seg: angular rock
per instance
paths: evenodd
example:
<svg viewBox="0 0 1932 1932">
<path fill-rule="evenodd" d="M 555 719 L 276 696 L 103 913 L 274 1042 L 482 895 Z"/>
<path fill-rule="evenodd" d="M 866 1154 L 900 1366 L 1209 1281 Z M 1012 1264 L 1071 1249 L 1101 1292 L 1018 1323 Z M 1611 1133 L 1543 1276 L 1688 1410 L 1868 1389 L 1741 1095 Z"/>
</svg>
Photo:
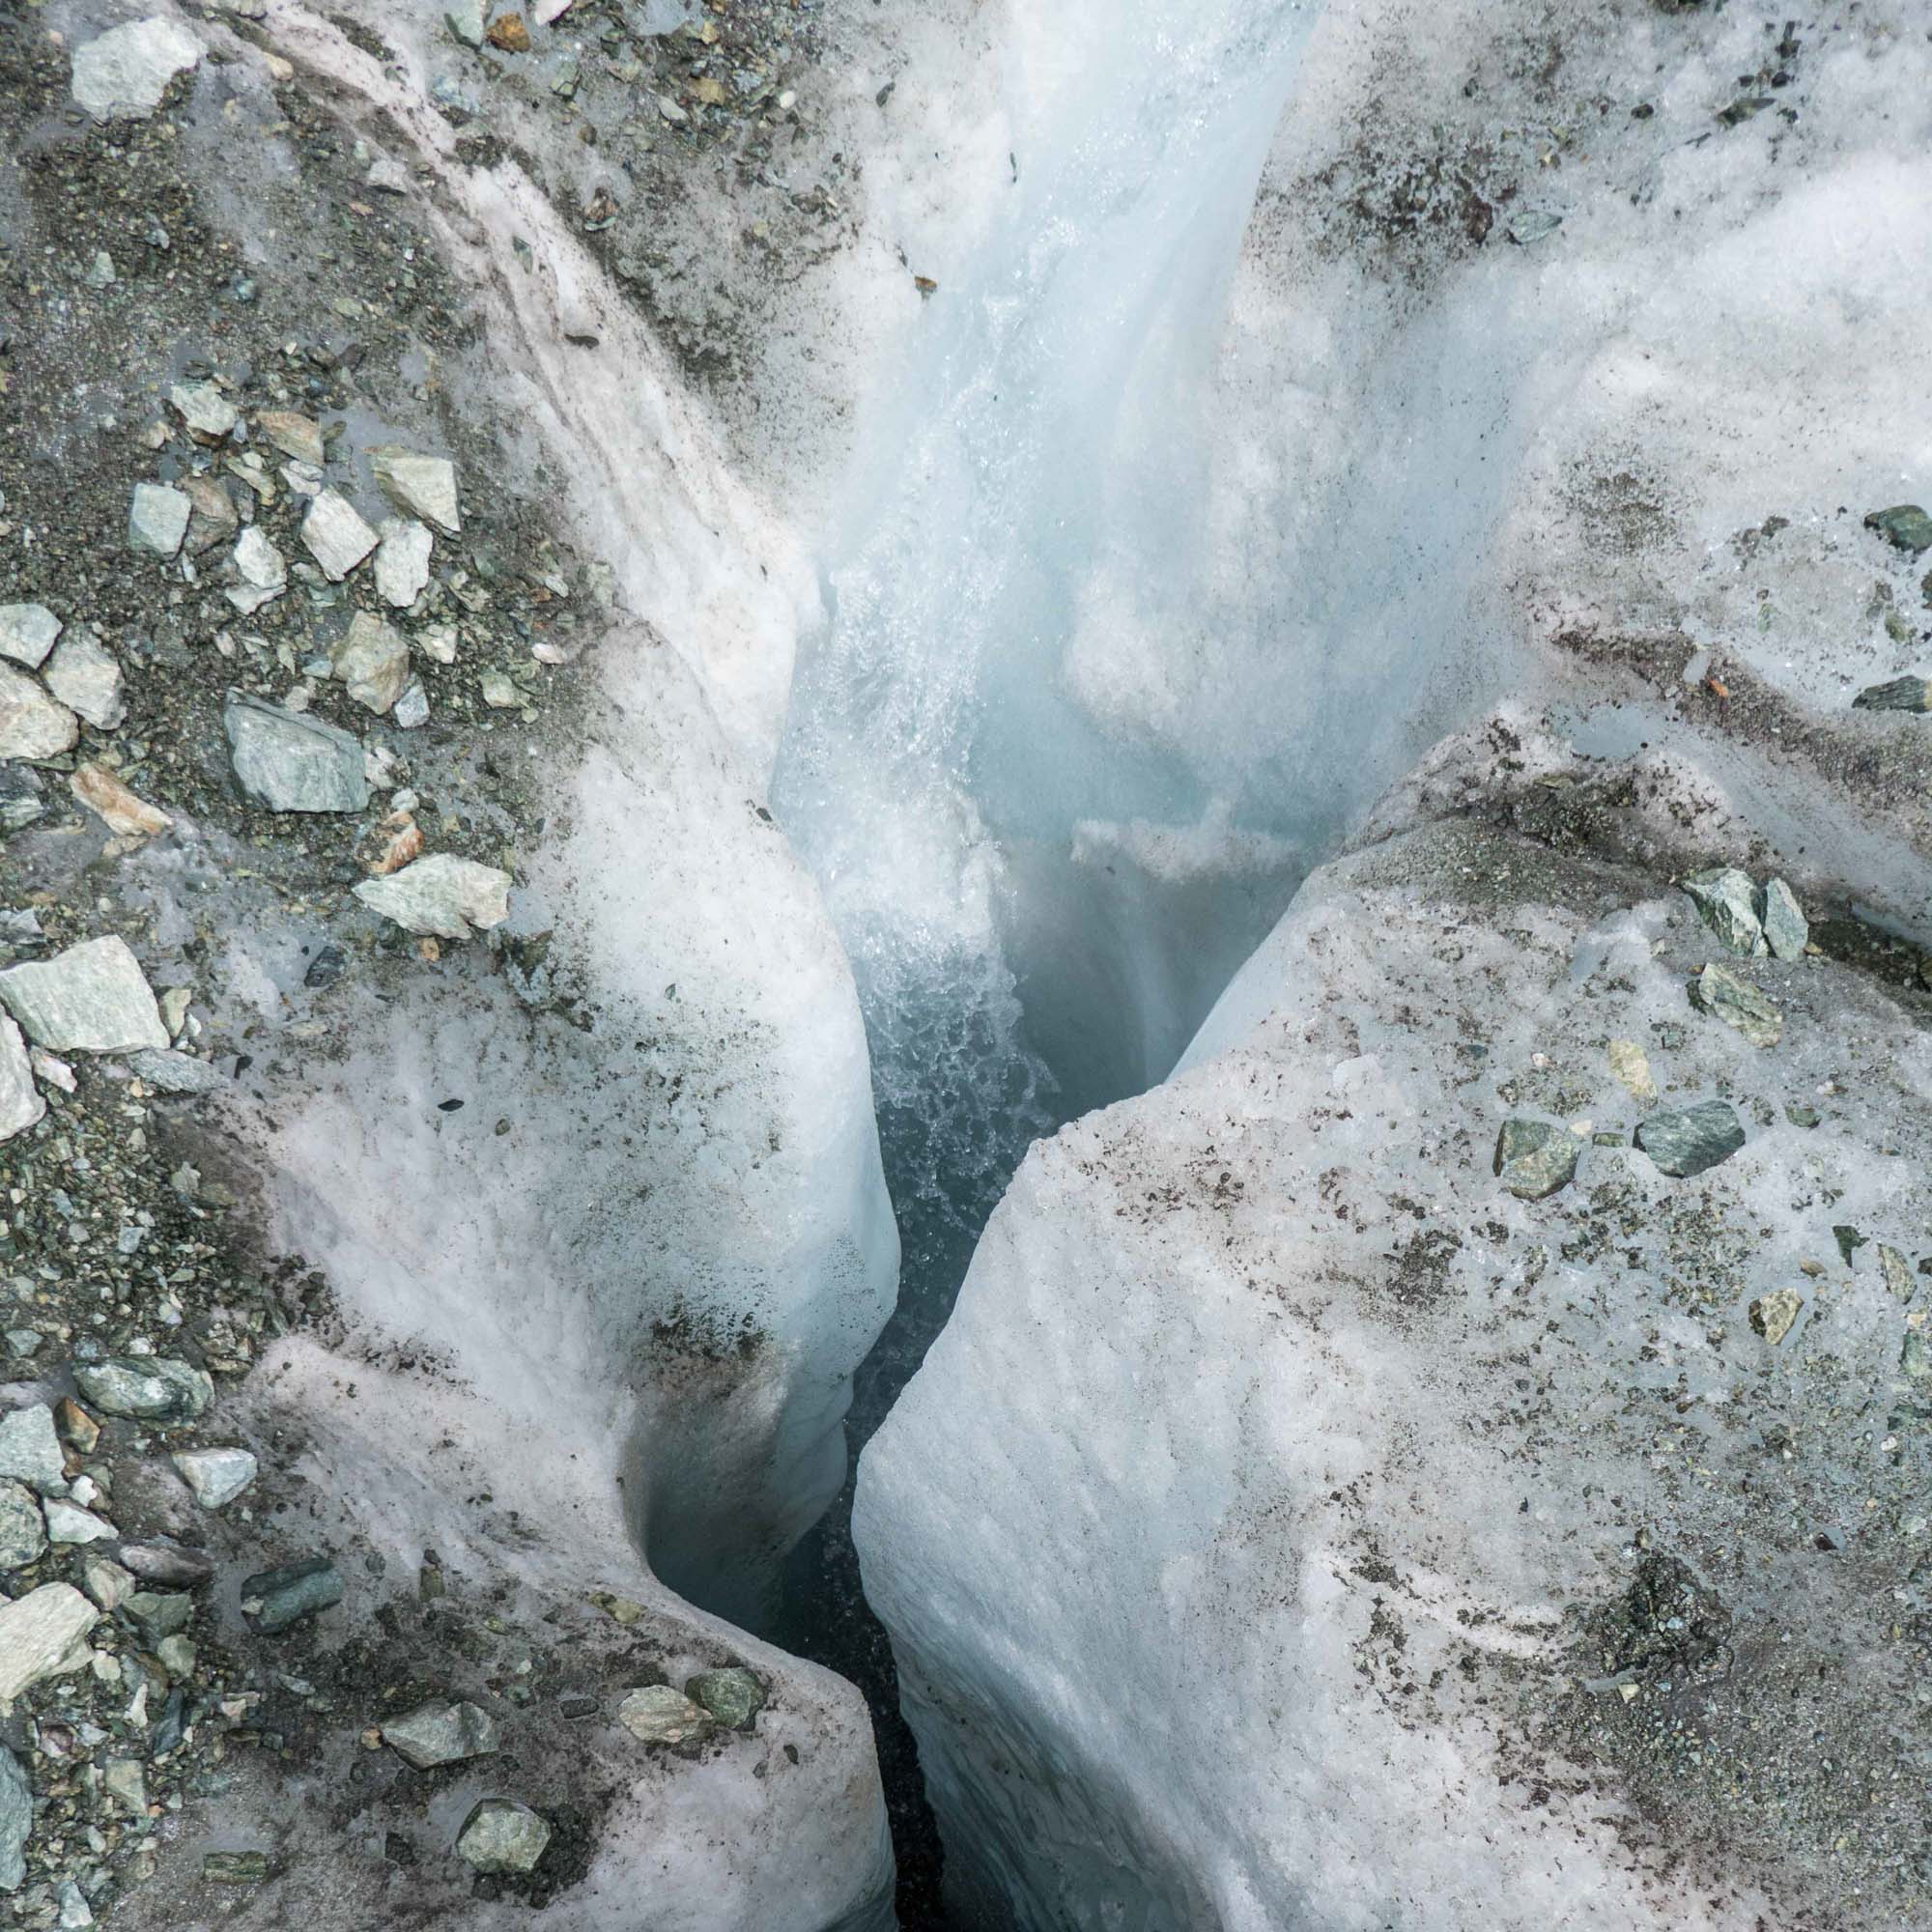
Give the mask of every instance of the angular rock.
<svg viewBox="0 0 1932 1932">
<path fill-rule="evenodd" d="M 71 749 L 78 736 L 78 723 L 72 712 L 49 696 L 37 680 L 8 665 L 0 664 L 0 759 L 40 761 L 55 757 Z"/>
<path fill-rule="evenodd" d="M 58 1498 L 49 1498 L 44 1506 L 45 1521 L 49 1541 L 56 1545 L 83 1545 L 114 1538 L 118 1533 L 112 1522 L 89 1510 L 71 1502 Z"/>
<path fill-rule="evenodd" d="M 380 526 L 380 538 L 375 564 L 375 579 L 379 594 L 393 608 L 409 609 L 428 584 L 434 537 L 426 526 L 412 520 L 387 519 Z"/>
<path fill-rule="evenodd" d="M 453 4 L 445 10 L 444 19 L 452 34 L 465 44 L 473 47 L 482 46 L 485 29 L 486 0 L 453 0 Z"/>
<path fill-rule="evenodd" d="M 169 828 L 173 821 L 166 812 L 141 799 L 101 764 L 90 763 L 77 768 L 69 779 L 70 789 L 75 799 L 103 821 L 112 832 L 124 837 L 154 837 Z"/>
<path fill-rule="evenodd" d="M 1692 984 L 1692 997 L 1700 1009 L 1738 1031 L 1749 1043 L 1762 1048 L 1777 1045 L 1782 1034 L 1781 1010 L 1757 987 L 1733 970 L 1709 962 Z"/>
<path fill-rule="evenodd" d="M 76 944 L 44 962 L 26 961 L 0 972 L 0 1001 L 33 1042 L 51 1051 L 124 1052 L 145 1047 L 165 1047 L 170 1043 L 153 993 L 131 950 L 115 934 Z"/>
<path fill-rule="evenodd" d="M 137 1592 L 136 1580 L 130 1571 L 105 1557 L 97 1555 L 84 1558 L 82 1564 L 83 1582 L 87 1593 L 102 1611 L 111 1612 Z"/>
<path fill-rule="evenodd" d="M 628 1693 L 617 1709 L 618 1721 L 639 1741 L 652 1745 L 676 1746 L 703 1738 L 712 1728 L 714 1720 L 707 1710 L 667 1684 L 637 1689 Z"/>
<path fill-rule="evenodd" d="M 0 1891 L 14 1892 L 25 1878 L 24 1849 L 33 1829 L 32 1790 L 27 1776 L 12 1750 L 0 1745 Z"/>
<path fill-rule="evenodd" d="M 1798 902 L 1798 896 L 1782 879 L 1767 879 L 1757 892 L 1757 923 L 1764 927 L 1764 939 L 1775 959 L 1803 959 L 1805 948 L 1811 943 L 1811 927 Z"/>
<path fill-rule="evenodd" d="M 510 1801 L 494 1799 L 481 1801 L 469 1813 L 457 1839 L 457 1853 L 478 1872 L 489 1874 L 526 1873 L 536 1867 L 552 1835 L 551 1826 L 532 1808 Z"/>
<path fill-rule="evenodd" d="M 1881 1243 L 1877 1251 L 1881 1275 L 1889 1295 L 1902 1304 L 1912 1301 L 1916 1291 L 1916 1283 L 1907 1257 L 1894 1246 Z"/>
<path fill-rule="evenodd" d="M 180 551 L 195 506 L 186 493 L 163 484 L 142 483 L 134 487 L 130 502 L 128 543 L 132 551 L 170 559 Z"/>
<path fill-rule="evenodd" d="M 97 121 L 148 118 L 157 106 L 176 74 L 195 68 L 203 52 L 202 43 L 179 22 L 161 15 L 114 28 L 80 46 L 72 60 L 71 92 L 75 102 Z"/>
<path fill-rule="evenodd" d="M 311 1616 L 341 1602 L 345 1588 L 339 1574 L 327 1559 L 316 1557 L 282 1566 L 245 1578 L 242 1588 L 242 1608 L 253 1616 L 257 1630 L 267 1634 L 278 1633 L 304 1617 Z"/>
<path fill-rule="evenodd" d="M 310 418 L 295 411 L 271 410 L 258 412 L 254 425 L 277 450 L 300 462 L 319 467 L 325 464 L 327 453 L 325 440 L 320 426 Z"/>
<path fill-rule="evenodd" d="M 1522 1200 L 1541 1200 L 1558 1191 L 1574 1179 L 1578 1157 L 1578 1139 L 1562 1126 L 1532 1119 L 1513 1118 L 1502 1123 L 1494 1151 L 1492 1170 L 1510 1193 Z"/>
<path fill-rule="evenodd" d="M 307 718 L 240 694 L 231 694 L 223 716 L 236 778 L 249 796 L 276 811 L 356 812 L 365 808 L 369 795 L 362 745 L 353 735 L 320 720 Z"/>
<path fill-rule="evenodd" d="M 1637 1101 L 1648 1105 L 1656 1100 L 1658 1093 L 1645 1051 L 1639 1043 L 1631 1039 L 1613 1038 L 1607 1043 L 1606 1056 L 1612 1072 Z"/>
<path fill-rule="evenodd" d="M 11 1411 L 0 1419 L 0 1478 L 20 1482 L 47 1495 L 65 1492 L 64 1456 L 54 1429 L 52 1411 L 46 1404 L 36 1404 Z"/>
<path fill-rule="evenodd" d="M 226 598 L 242 614 L 249 614 L 281 595 L 287 586 L 286 563 L 280 554 L 259 526 L 251 526 L 239 539 L 230 560 L 238 582 L 225 587 Z"/>
<path fill-rule="evenodd" d="M 1756 891 L 1748 875 L 1734 867 L 1722 867 L 1686 877 L 1681 883 L 1682 889 L 1692 900 L 1708 927 L 1731 952 L 1748 955 L 1762 955 L 1768 951 L 1755 907 Z"/>
<path fill-rule="evenodd" d="M 0 1570 L 11 1571 L 37 1560 L 48 1548 L 48 1538 L 40 1504 L 24 1487 L 14 1481 L 0 1479 Z"/>
<path fill-rule="evenodd" d="M 1680 1178 L 1690 1178 L 1721 1163 L 1746 1145 L 1746 1133 L 1734 1108 L 1726 1101 L 1713 1100 L 1685 1109 L 1661 1111 L 1648 1117 L 1635 1130 L 1636 1143 L 1662 1172 Z"/>
<path fill-rule="evenodd" d="M 193 1420 L 205 1411 L 213 1398 L 213 1380 L 206 1372 L 175 1357 L 116 1357 L 98 1362 L 76 1362 L 71 1367 L 74 1381 L 93 1406 L 108 1414 L 168 1424 Z"/>
<path fill-rule="evenodd" d="M 120 1551 L 120 1560 L 130 1572 L 148 1581 L 170 1586 L 195 1587 L 209 1579 L 213 1573 L 213 1564 L 201 1552 L 164 1544 L 124 1545 Z"/>
<path fill-rule="evenodd" d="M 141 1590 L 126 1598 L 124 1608 L 152 1645 L 185 1630 L 193 1616 L 193 1599 L 188 1593 Z"/>
<path fill-rule="evenodd" d="M 335 646 L 330 659 L 333 675 L 344 683 L 351 698 L 379 716 L 389 712 L 404 688 L 409 676 L 408 641 L 386 622 L 365 611 L 356 611 L 345 636 Z"/>
<path fill-rule="evenodd" d="M 258 1466 L 254 1454 L 241 1447 L 218 1447 L 176 1452 L 170 1459 L 203 1509 L 217 1510 L 246 1491 L 256 1478 Z"/>
<path fill-rule="evenodd" d="M 129 1066 L 153 1091 L 168 1094 L 200 1094 L 221 1090 L 228 1085 L 227 1077 L 212 1063 L 175 1049 L 143 1051 L 129 1057 Z"/>
<path fill-rule="evenodd" d="M 0 1015 L 0 1144 L 37 1123 L 46 1113 L 45 1103 L 35 1085 L 30 1058 L 20 1032 L 13 1019 Z"/>
<path fill-rule="evenodd" d="M 379 538 L 344 497 L 327 489 L 315 497 L 300 527 L 300 540 L 330 581 L 340 581 L 355 569 L 376 547 Z"/>
<path fill-rule="evenodd" d="M 426 1704 L 403 1718 L 382 1724 L 383 1741 L 414 1768 L 424 1769 L 494 1753 L 498 1749 L 497 1727 L 489 1715 L 473 1703 L 439 1701 Z"/>
<path fill-rule="evenodd" d="M 384 445 L 370 451 L 372 474 L 386 497 L 402 513 L 430 523 L 446 534 L 457 534 L 461 529 L 455 469 L 448 459 L 413 453 L 393 445 Z"/>
<path fill-rule="evenodd" d="M 99 1611 L 81 1593 L 64 1582 L 51 1582 L 0 1606 L 0 1709 L 37 1683 L 82 1667 L 89 1653 L 85 1639 L 99 1620 Z"/>
<path fill-rule="evenodd" d="M 51 649 L 62 629 L 62 621 L 44 606 L 33 603 L 0 604 L 0 655 L 31 669 L 39 668 Z"/>
<path fill-rule="evenodd" d="M 417 860 L 389 876 L 363 881 L 355 887 L 355 894 L 365 905 L 410 931 L 453 940 L 468 938 L 473 930 L 493 928 L 507 917 L 510 875 L 500 869 L 448 854 L 438 854 Z"/>
<path fill-rule="evenodd" d="M 99 729 L 116 729 L 126 717 L 126 705 L 122 696 L 123 675 L 120 665 L 89 627 L 71 627 L 50 655 L 42 675 L 55 697 Z"/>
<path fill-rule="evenodd" d="M 686 1682 L 686 1695 L 701 1707 L 721 1725 L 737 1730 L 752 1730 L 756 1715 L 766 1700 L 765 1686 L 751 1672 L 739 1666 L 698 1673 Z"/>
<path fill-rule="evenodd" d="M 1878 532 L 1897 548 L 1916 556 L 1932 548 L 1932 518 L 1923 507 L 1916 504 L 1903 504 L 1868 514 L 1864 519 L 1864 526 Z"/>
<path fill-rule="evenodd" d="M 1790 1289 L 1780 1289 L 1752 1300 L 1748 1310 L 1748 1321 L 1753 1331 L 1773 1346 L 1781 1342 L 1791 1329 L 1803 1308 L 1803 1300 L 1798 1293 Z"/>
<path fill-rule="evenodd" d="M 390 714 L 392 723 L 401 729 L 415 729 L 427 723 L 430 715 L 430 705 L 427 692 L 419 676 L 412 675 L 406 684 Z"/>
<path fill-rule="evenodd" d="M 239 516 L 226 491 L 210 476 L 193 476 L 185 479 L 181 487 L 190 499 L 191 511 L 185 537 L 185 547 L 191 555 L 201 555 L 235 532 L 240 526 Z"/>
<path fill-rule="evenodd" d="M 1908 675 L 1863 689 L 1853 700 L 1854 708 L 1859 708 L 1923 713 L 1932 710 L 1932 681 L 1914 675 Z"/>
<path fill-rule="evenodd" d="M 130 1812 L 139 1813 L 145 1811 L 148 1802 L 143 1765 L 140 1760 L 131 1758 L 113 1758 L 106 1761 L 101 1774 L 101 1785 Z"/>
<path fill-rule="evenodd" d="M 198 439 L 218 442 L 231 435 L 240 421 L 240 412 L 213 382 L 173 384 L 169 392 L 169 403 L 191 433 Z"/>
</svg>

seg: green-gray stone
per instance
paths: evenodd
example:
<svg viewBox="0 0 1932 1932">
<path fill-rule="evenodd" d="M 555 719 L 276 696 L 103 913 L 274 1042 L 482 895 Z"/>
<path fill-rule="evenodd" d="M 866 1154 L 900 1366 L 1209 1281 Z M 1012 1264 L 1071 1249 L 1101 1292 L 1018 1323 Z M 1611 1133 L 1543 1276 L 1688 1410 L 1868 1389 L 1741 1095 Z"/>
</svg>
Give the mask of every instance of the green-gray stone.
<svg viewBox="0 0 1932 1932">
<path fill-rule="evenodd" d="M 1636 1129 L 1636 1142 L 1662 1172 L 1680 1178 L 1693 1177 L 1726 1160 L 1746 1145 L 1746 1133 L 1735 1110 L 1727 1101 L 1712 1100 L 1687 1109 L 1660 1111 L 1648 1117 Z"/>
<path fill-rule="evenodd" d="M 151 1643 L 184 1631 L 192 1617 L 193 1598 L 185 1592 L 156 1592 L 141 1590 L 128 1597 L 122 1606 Z"/>
<path fill-rule="evenodd" d="M 93 1363 L 74 1362 L 71 1373 L 85 1399 L 109 1414 L 166 1424 L 195 1420 L 213 1400 L 213 1383 L 209 1374 L 185 1362 L 168 1357 L 127 1357 Z"/>
<path fill-rule="evenodd" d="M 1805 1103 L 1794 1102 L 1786 1105 L 1785 1114 L 1787 1121 L 1795 1126 L 1805 1129 L 1815 1128 L 1820 1123 L 1822 1117 L 1817 1109 Z"/>
<path fill-rule="evenodd" d="M 551 1828 L 539 1814 L 527 1806 L 510 1801 L 491 1799 L 482 1801 L 471 1810 L 458 1837 L 457 1851 L 477 1871 L 483 1873 L 527 1873 L 537 1864 L 552 1835 Z"/>
<path fill-rule="evenodd" d="M 413 1767 L 421 1770 L 494 1753 L 499 1748 L 495 1721 L 481 1708 L 470 1702 L 434 1702 L 382 1726 L 383 1741 Z"/>
<path fill-rule="evenodd" d="M 1871 513 L 1864 518 L 1864 526 L 1879 532 L 1897 548 L 1915 556 L 1932 547 L 1932 517 L 1918 504 L 1903 504 Z"/>
<path fill-rule="evenodd" d="M 29 1779 L 12 1750 L 0 1745 L 0 1891 L 12 1892 L 21 1885 L 25 1876 L 24 1848 L 32 1830 L 33 1810 Z"/>
<path fill-rule="evenodd" d="M 1692 999 L 1702 1009 L 1735 1029 L 1752 1044 L 1761 1048 L 1776 1045 L 1781 1037 L 1782 1024 L 1780 1010 L 1755 985 L 1728 968 L 1714 963 L 1706 965 L 1692 985 Z"/>
<path fill-rule="evenodd" d="M 1577 1161 L 1578 1139 L 1560 1126 L 1532 1119 L 1513 1118 L 1503 1123 L 1496 1142 L 1492 1170 L 1510 1193 L 1520 1199 L 1532 1201 L 1545 1199 L 1567 1185 L 1574 1177 Z"/>
<path fill-rule="evenodd" d="M 343 1585 L 340 1576 L 327 1559 L 313 1558 L 254 1575 L 242 1584 L 242 1599 L 260 1603 L 255 1615 L 256 1629 L 269 1634 L 279 1632 L 304 1616 L 312 1615 L 342 1601 Z"/>
<path fill-rule="evenodd" d="M 1808 923 L 1791 890 L 1781 878 L 1773 878 L 1758 892 L 1755 908 L 1771 953 L 1783 961 L 1801 958 L 1808 942 Z"/>
<path fill-rule="evenodd" d="M 267 1880 L 270 1868 L 268 1854 L 258 1851 L 212 1852 L 204 1855 L 202 1868 L 204 1880 L 212 1883 L 233 1885 L 255 1885 Z"/>
<path fill-rule="evenodd" d="M 1852 1266 L 1856 1251 L 1868 1243 L 1869 1238 L 1851 1224 L 1835 1224 L 1833 1229 L 1833 1236 L 1844 1263 L 1848 1268 Z"/>
<path fill-rule="evenodd" d="M 1914 1329 L 1907 1332 L 1902 1345 L 1899 1365 L 1902 1372 L 1910 1380 L 1932 1381 L 1932 1342 L 1922 1330 Z"/>
<path fill-rule="evenodd" d="M 1877 1251 L 1882 1278 L 1889 1294 L 1901 1303 L 1910 1302 L 1916 1288 L 1907 1257 L 1898 1249 L 1887 1244 L 1880 1244 Z"/>
<path fill-rule="evenodd" d="M 1854 700 L 1854 708 L 1875 709 L 1922 713 L 1932 709 L 1932 682 L 1918 676 L 1907 675 L 1862 690 Z"/>
<path fill-rule="evenodd" d="M 765 1688 L 752 1672 L 736 1666 L 699 1673 L 687 1681 L 684 1693 L 722 1724 L 737 1730 L 750 1730 L 766 1698 Z"/>
<path fill-rule="evenodd" d="M 1748 875 L 1734 867 L 1720 867 L 1689 876 L 1680 883 L 1683 891 L 1691 898 L 1708 927 L 1729 951 L 1747 955 L 1762 955 L 1768 949 L 1755 906 L 1756 890 Z"/>
</svg>

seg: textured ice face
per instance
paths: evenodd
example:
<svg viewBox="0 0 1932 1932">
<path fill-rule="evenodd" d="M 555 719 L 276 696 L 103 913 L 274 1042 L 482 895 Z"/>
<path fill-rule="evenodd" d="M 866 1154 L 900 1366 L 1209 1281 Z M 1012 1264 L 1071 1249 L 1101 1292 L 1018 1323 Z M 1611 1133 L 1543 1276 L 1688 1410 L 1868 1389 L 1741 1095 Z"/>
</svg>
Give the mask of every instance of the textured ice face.
<svg viewBox="0 0 1932 1932">
<path fill-rule="evenodd" d="M 1763 1050 L 1688 1001 L 1685 983 L 1717 946 L 1685 898 L 1650 899 L 1642 880 L 1455 826 L 1414 835 L 1316 874 L 1172 1083 L 1037 1146 L 987 1229 L 950 1325 L 863 1459 L 855 1524 L 869 1595 L 893 1633 L 910 1715 L 960 1890 L 995 1921 L 1028 1925 L 1648 1926 L 1910 1922 L 1923 1901 L 1910 1763 L 1928 1745 L 1925 1706 L 1889 1665 L 1899 1588 L 1925 1547 L 1923 1384 L 1909 1356 L 1918 1319 L 1866 1248 L 1847 1266 L 1836 1226 L 1912 1256 L 1923 1242 L 1918 1174 L 1932 1138 L 1932 1060 L 1903 1010 L 1851 971 L 1813 960 L 1749 966 L 1788 1020 L 1781 1044 Z M 1745 1121 L 1745 1149 L 1694 1180 L 1669 1179 L 1629 1138 L 1645 1114 L 1724 1095 Z M 1492 1172 L 1498 1126 L 1512 1116 L 1548 1121 L 1580 1143 L 1575 1181 L 1544 1201 L 1519 1201 Z M 1786 1286 L 1804 1303 L 1799 1325 L 1774 1345 L 1750 1310 Z M 1662 1098 L 1638 1100 L 1615 1039 L 1641 1045 Z M 1863 1896 L 1836 1889 L 1850 1854 Z"/>
</svg>

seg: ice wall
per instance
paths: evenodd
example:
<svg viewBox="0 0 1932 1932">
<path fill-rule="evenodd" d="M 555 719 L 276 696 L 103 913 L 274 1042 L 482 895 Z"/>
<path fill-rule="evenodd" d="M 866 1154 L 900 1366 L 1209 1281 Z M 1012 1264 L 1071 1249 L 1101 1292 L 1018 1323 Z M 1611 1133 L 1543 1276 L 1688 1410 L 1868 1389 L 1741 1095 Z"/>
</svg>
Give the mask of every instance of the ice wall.
<svg viewBox="0 0 1932 1932">
<path fill-rule="evenodd" d="M 960 228 L 980 238 L 929 299 L 923 341 L 869 435 L 828 549 L 828 624 L 803 654 L 774 792 L 781 816 L 828 895 L 871 1021 L 883 1118 L 947 1123 L 918 1161 L 936 1190 L 973 1193 L 976 1175 L 997 1186 L 1026 1137 L 1047 1120 L 1159 1077 L 1213 990 L 1200 982 L 1230 970 L 1275 910 L 1293 853 L 1253 838 L 1210 774 L 1115 731 L 1062 673 L 1065 648 L 1124 557 L 1140 559 L 1151 584 L 1193 541 L 1201 474 L 1213 431 L 1199 407 L 1238 237 L 1310 8 L 1294 5 L 1099 5 L 1012 14 L 1006 101 L 1011 147 L 997 181 L 962 181 Z M 1159 936 L 1190 895 L 1212 906 L 1179 957 Z"/>
</svg>

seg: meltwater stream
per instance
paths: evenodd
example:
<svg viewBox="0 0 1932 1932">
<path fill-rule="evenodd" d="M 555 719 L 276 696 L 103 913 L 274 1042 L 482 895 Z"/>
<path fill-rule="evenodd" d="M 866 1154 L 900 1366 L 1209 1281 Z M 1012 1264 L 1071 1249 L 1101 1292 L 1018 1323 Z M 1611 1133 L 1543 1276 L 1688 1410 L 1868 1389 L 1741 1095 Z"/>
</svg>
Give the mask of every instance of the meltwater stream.
<svg viewBox="0 0 1932 1932">
<path fill-rule="evenodd" d="M 1015 10 L 1009 31 L 1010 175 L 977 258 L 931 301 L 914 361 L 869 433 L 823 567 L 829 622 L 803 653 L 773 796 L 781 823 L 821 885 L 854 968 L 868 1031 L 880 1134 L 904 1252 L 897 1312 L 858 1379 L 850 1428 L 855 1450 L 871 1435 L 946 1319 L 983 1222 L 1032 1138 L 1163 1077 L 1221 986 L 1275 920 L 1308 860 L 1282 807 L 1176 749 L 1109 725 L 1104 685 L 1110 650 L 1142 664 L 1190 584 L 1214 425 L 1205 398 L 1233 266 L 1297 50 L 1317 10 L 1286 0 L 1082 0 L 1056 10 Z M 792 1561 L 777 1638 L 858 1682 L 871 1698 L 900 1865 L 901 1922 L 940 1924 L 937 1843 L 896 1702 L 888 1643 L 860 1595 L 848 1488 Z"/>
</svg>

